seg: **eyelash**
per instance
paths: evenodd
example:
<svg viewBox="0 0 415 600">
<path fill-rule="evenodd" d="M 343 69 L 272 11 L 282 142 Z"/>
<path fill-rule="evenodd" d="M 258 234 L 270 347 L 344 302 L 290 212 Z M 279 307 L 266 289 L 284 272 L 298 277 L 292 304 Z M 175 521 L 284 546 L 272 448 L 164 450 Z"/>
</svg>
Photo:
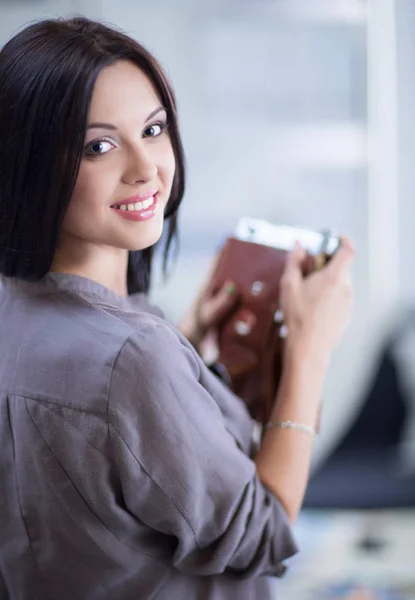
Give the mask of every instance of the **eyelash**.
<svg viewBox="0 0 415 600">
<path fill-rule="evenodd" d="M 84 150 L 84 154 L 90 157 L 95 157 L 100 156 L 107 153 L 107 152 L 101 154 L 99 153 L 89 153 L 94 145 L 98 144 L 102 142 L 106 142 L 115 145 L 112 139 L 106 136 L 101 137 L 96 139 L 90 142 L 86 145 Z M 168 121 L 158 121 L 151 124 L 146 127 L 145 131 L 153 127 L 158 126 L 160 127 L 160 133 L 154 136 L 144 136 L 151 138 L 158 138 L 162 136 L 166 132 L 168 128 Z"/>
<path fill-rule="evenodd" d="M 167 130 L 168 126 L 168 122 L 166 121 L 158 121 L 149 125 L 144 131 L 151 128 L 155 126 L 159 126 L 160 128 L 160 133 L 156 136 L 148 136 L 151 137 L 159 137 Z"/>
</svg>

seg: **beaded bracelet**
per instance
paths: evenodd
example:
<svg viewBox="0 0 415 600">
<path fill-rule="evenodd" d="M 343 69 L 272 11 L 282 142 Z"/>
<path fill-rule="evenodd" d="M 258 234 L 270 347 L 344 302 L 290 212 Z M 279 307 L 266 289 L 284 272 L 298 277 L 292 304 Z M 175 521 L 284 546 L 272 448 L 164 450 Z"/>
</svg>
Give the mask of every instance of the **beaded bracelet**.
<svg viewBox="0 0 415 600">
<path fill-rule="evenodd" d="M 292 429 L 296 429 L 304 432 L 314 437 L 318 435 L 315 429 L 308 425 L 291 421 L 290 419 L 286 421 L 272 421 L 265 424 L 264 428 L 267 430 L 273 427 L 277 427 L 285 429 L 285 428 Z"/>
</svg>

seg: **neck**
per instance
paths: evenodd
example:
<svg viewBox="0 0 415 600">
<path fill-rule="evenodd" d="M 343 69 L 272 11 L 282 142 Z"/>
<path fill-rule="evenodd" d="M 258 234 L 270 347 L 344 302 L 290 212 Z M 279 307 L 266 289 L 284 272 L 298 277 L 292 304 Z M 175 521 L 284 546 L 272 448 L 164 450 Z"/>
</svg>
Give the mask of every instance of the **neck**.
<svg viewBox="0 0 415 600">
<path fill-rule="evenodd" d="M 62 272 L 81 276 L 97 282 L 103 285 L 121 296 L 128 296 L 127 285 L 128 250 L 109 247 L 101 247 L 89 248 L 86 253 L 84 247 L 82 250 L 67 252 L 62 247 L 57 250 L 50 270 L 56 272 Z"/>
</svg>

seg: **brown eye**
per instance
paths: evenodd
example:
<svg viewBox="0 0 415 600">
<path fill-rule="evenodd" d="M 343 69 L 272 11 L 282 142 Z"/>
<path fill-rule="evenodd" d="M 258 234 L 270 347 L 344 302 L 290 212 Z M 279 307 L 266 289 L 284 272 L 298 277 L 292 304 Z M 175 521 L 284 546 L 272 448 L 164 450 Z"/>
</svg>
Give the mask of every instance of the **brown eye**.
<svg viewBox="0 0 415 600">
<path fill-rule="evenodd" d="M 157 137 L 161 135 L 164 131 L 166 129 L 167 125 L 166 123 L 156 123 L 144 129 L 143 136 L 146 137 Z"/>
<path fill-rule="evenodd" d="M 85 150 L 85 154 L 89 156 L 98 156 L 106 153 L 115 147 L 113 143 L 107 140 L 95 140 L 86 146 Z"/>
</svg>

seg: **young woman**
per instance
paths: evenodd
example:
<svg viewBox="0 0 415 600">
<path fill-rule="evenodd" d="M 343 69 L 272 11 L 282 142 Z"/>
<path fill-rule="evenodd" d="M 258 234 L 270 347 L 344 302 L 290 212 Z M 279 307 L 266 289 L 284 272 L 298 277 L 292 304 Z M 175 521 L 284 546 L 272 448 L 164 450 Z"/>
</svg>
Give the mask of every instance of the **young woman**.
<svg viewBox="0 0 415 600">
<path fill-rule="evenodd" d="M 273 422 L 295 421 L 295 429 L 273 427 L 266 431 L 260 448 L 253 455 L 251 439 L 253 423 L 243 404 L 208 370 L 187 337 L 196 343 L 229 303 L 225 293 L 210 301 L 201 298 L 195 305 L 203 318 L 190 313 L 179 332 L 145 301 L 150 282 L 153 247 L 166 229 L 165 260 L 176 232 L 177 213 L 184 191 L 184 163 L 173 93 L 160 66 L 143 47 L 121 33 L 83 18 L 37 22 L 14 37 L 0 52 L 0 356 L 0 460 L 2 491 L 0 497 L 0 598 L 19 600 L 183 599 L 190 600 L 274 600 L 275 577 L 284 573 L 283 561 L 297 550 L 290 531 L 299 511 L 307 481 L 311 451 L 323 383 L 331 353 L 347 322 L 350 306 L 349 271 L 354 252 L 347 239 L 328 267 L 304 281 L 301 275 L 302 249 L 298 248 L 291 254 L 282 283 L 282 303 L 289 331 L 283 374 L 272 417 Z"/>
</svg>

